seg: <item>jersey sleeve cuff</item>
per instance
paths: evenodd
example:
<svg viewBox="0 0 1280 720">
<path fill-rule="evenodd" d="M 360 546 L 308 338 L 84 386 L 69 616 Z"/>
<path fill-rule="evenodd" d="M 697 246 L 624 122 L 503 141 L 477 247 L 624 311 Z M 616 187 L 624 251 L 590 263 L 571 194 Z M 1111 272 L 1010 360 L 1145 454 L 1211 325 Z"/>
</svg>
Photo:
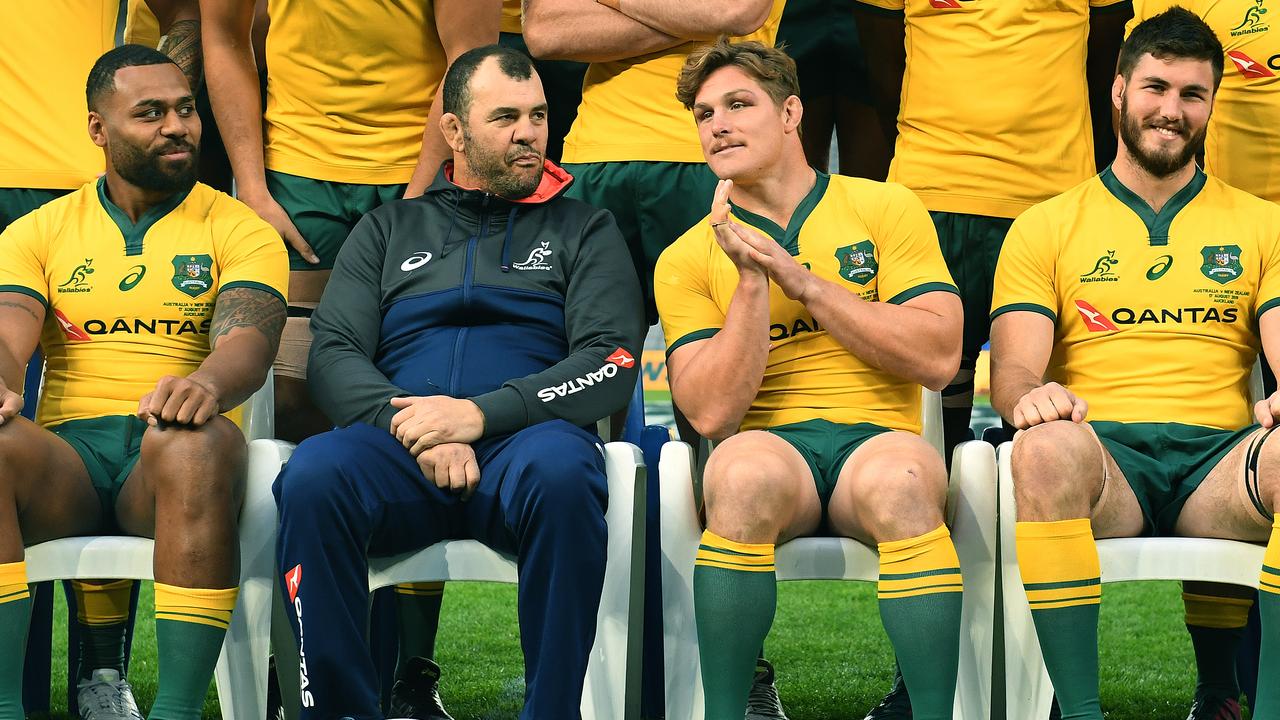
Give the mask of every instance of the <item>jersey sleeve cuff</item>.
<svg viewBox="0 0 1280 720">
<path fill-rule="evenodd" d="M 1255 315 L 1255 319 L 1260 318 L 1266 312 L 1276 307 L 1280 307 L 1280 297 L 1273 298 L 1263 303 L 1258 309 Z M 4 289 L 1 285 L 0 290 Z"/>
<path fill-rule="evenodd" d="M 29 296 L 40 301 L 47 311 L 49 307 L 49 302 L 41 293 L 29 287 L 18 285 L 0 285 L 0 292 L 13 292 Z"/>
<path fill-rule="evenodd" d="M 1052 310 L 1042 305 L 1035 303 L 1012 303 L 1001 306 L 990 313 L 990 319 L 993 320 L 1000 315 L 1010 312 L 1021 311 L 1025 311 L 1034 312 L 1045 316 L 1055 323 L 1057 319 L 1056 313 Z"/>
<path fill-rule="evenodd" d="M 928 282 L 916 286 L 895 295 L 886 301 L 890 304 L 902 304 L 912 299 L 931 292 L 947 292 L 959 295 L 958 289 L 953 284 L 942 282 Z"/>
<path fill-rule="evenodd" d="M 280 291 L 266 284 L 254 281 L 245 280 L 243 281 L 233 281 L 219 287 L 219 294 L 228 290 L 238 288 L 245 288 L 257 290 L 265 292 L 277 298 L 283 303 L 287 304 L 286 298 Z"/>
<path fill-rule="evenodd" d="M 708 339 L 718 333 L 721 328 L 707 328 L 687 333 L 668 345 L 666 352 L 668 357 L 676 349 L 686 344 L 700 340 Z"/>
</svg>

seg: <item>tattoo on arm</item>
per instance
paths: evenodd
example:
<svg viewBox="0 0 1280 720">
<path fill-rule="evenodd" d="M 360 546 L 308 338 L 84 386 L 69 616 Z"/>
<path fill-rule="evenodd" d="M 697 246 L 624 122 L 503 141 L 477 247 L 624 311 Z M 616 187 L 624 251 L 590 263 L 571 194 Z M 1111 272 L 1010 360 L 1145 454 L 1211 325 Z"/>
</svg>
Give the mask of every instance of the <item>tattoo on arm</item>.
<svg viewBox="0 0 1280 720">
<path fill-rule="evenodd" d="M 286 320 L 286 307 L 279 297 L 265 291 L 248 288 L 233 288 L 218 295 L 210 328 L 209 348 L 214 349 L 221 338 L 237 328 L 244 327 L 253 328 L 262 334 L 267 341 L 273 360 L 278 351 L 280 336 Z"/>
<path fill-rule="evenodd" d="M 197 19 L 175 21 L 162 39 L 158 49 L 170 57 L 182 70 L 189 80 L 193 93 L 197 93 L 202 85 L 203 69 L 200 40 L 200 24 Z"/>
<path fill-rule="evenodd" d="M 41 322 L 41 318 L 29 307 L 20 303 L 9 301 L 0 301 L 0 307 L 19 309 L 29 314 L 32 318 L 38 322 Z"/>
</svg>

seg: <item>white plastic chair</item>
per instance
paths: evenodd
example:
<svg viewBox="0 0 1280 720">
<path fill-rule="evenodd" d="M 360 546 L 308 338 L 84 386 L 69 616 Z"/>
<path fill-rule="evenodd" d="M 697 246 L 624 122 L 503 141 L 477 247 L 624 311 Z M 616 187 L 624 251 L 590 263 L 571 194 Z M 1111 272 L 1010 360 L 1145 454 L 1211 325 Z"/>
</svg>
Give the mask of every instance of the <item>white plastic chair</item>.
<svg viewBox="0 0 1280 720">
<path fill-rule="evenodd" d="M 1185 580 L 1215 582 L 1254 587 L 1258 586 L 1264 546 L 1230 540 L 1170 537 L 1106 539 L 1097 541 L 1102 583 L 1148 580 Z M 1009 718 L 1047 718 L 1054 692 L 1044 663 L 1017 561 L 1015 538 L 1016 511 L 1011 464 L 1012 442 L 1005 442 L 998 451 L 1001 563 L 1005 641 L 1006 673 L 1006 705 Z"/>
<path fill-rule="evenodd" d="M 954 453 L 946 516 L 961 564 L 964 583 L 960 661 L 954 715 L 965 720 L 990 717 L 996 542 L 995 454 L 989 443 L 974 441 L 961 444 Z M 667 442 L 660 458 L 665 692 L 667 718 L 703 720 L 704 702 L 693 602 L 694 559 L 703 530 L 693 496 L 694 460 L 690 446 L 682 442 Z M 791 540 L 776 549 L 777 580 L 878 580 L 879 564 L 876 550 L 849 538 L 810 537 Z M 924 391 L 924 438 L 936 447 L 941 448 L 941 407 L 939 393 Z"/>
<path fill-rule="evenodd" d="M 604 445 L 609 500 L 605 516 L 608 532 L 605 577 L 597 619 L 596 637 L 590 653 L 581 707 L 584 720 L 635 720 L 639 715 L 643 612 L 646 469 L 640 449 L 629 443 L 615 442 Z M 483 581 L 517 583 L 516 557 L 495 551 L 475 540 L 449 540 L 409 553 L 388 557 L 370 557 L 369 591 L 402 583 L 440 581 Z M 273 613 L 273 637 L 279 669 L 297 668 L 296 644 L 283 613 L 283 603 L 277 599 Z M 298 673 L 284 670 L 279 673 L 286 716 L 297 718 Z M 287 651 L 289 660 L 279 657 Z"/>
<path fill-rule="evenodd" d="M 286 444 L 266 439 L 255 439 L 249 444 L 246 492 L 239 518 L 241 588 L 215 672 L 222 715 L 225 719 L 263 718 L 266 711 L 267 665 L 277 517 L 270 486 L 287 456 Z M 154 540 L 128 536 L 91 536 L 57 539 L 26 548 L 25 558 L 29 582 L 99 578 L 153 580 Z M 246 417 L 242 424 L 248 433 L 268 433 L 272 430 L 271 378 L 246 404 Z"/>
</svg>

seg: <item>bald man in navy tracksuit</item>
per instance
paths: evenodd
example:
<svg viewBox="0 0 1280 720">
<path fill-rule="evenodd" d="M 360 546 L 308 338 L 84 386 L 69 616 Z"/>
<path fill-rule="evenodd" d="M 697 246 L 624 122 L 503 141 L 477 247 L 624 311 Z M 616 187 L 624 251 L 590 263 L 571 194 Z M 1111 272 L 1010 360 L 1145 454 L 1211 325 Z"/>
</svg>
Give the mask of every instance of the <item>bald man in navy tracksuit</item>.
<svg viewBox="0 0 1280 720">
<path fill-rule="evenodd" d="M 455 153 L 423 196 L 382 206 L 363 217 L 344 245 L 323 298 L 313 316 L 309 380 L 316 404 L 340 427 L 300 444 L 276 483 L 281 519 L 278 558 L 291 623 L 301 649 L 303 718 L 380 720 L 377 681 L 366 646 L 367 556 L 393 555 L 452 538 L 473 538 L 518 558 L 520 627 L 526 667 L 525 720 L 577 718 L 604 575 L 607 489 L 595 421 L 624 407 L 635 385 L 644 330 L 639 320 L 640 290 L 626 247 L 609 213 L 562 196 L 573 178 L 550 162 L 532 166 L 534 192 L 514 201 L 472 186 L 483 184 L 455 144 Z M 497 90 L 496 102 L 518 106 L 525 85 Z M 511 69 L 489 58 L 470 70 L 478 77 Z M 477 93 L 468 103 L 471 118 L 485 117 L 484 96 Z M 516 138 L 507 158 L 538 143 Z"/>
</svg>

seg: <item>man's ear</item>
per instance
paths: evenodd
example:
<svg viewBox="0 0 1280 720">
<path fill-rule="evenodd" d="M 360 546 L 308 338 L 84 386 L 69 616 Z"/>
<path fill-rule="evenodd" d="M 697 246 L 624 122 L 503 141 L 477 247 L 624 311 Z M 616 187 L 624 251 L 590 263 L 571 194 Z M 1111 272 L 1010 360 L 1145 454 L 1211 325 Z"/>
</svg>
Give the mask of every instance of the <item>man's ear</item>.
<svg viewBox="0 0 1280 720">
<path fill-rule="evenodd" d="M 462 121 L 455 113 L 444 113 L 440 120 L 440 128 L 446 142 L 454 152 L 461 153 L 464 149 L 464 137 Z"/>
<path fill-rule="evenodd" d="M 105 147 L 107 143 L 107 139 L 102 118 L 100 114 L 96 111 L 90 111 L 88 117 L 88 133 L 92 141 L 97 147 Z"/>
<path fill-rule="evenodd" d="M 792 132 L 799 128 L 803 113 L 803 108 L 802 103 L 799 97 L 795 95 L 790 95 L 782 103 L 783 121 L 787 132 Z"/>
<path fill-rule="evenodd" d="M 1115 110 L 1119 111 L 1123 104 L 1123 99 L 1127 83 L 1121 74 L 1116 74 L 1111 91 L 1111 99 Z"/>
</svg>

